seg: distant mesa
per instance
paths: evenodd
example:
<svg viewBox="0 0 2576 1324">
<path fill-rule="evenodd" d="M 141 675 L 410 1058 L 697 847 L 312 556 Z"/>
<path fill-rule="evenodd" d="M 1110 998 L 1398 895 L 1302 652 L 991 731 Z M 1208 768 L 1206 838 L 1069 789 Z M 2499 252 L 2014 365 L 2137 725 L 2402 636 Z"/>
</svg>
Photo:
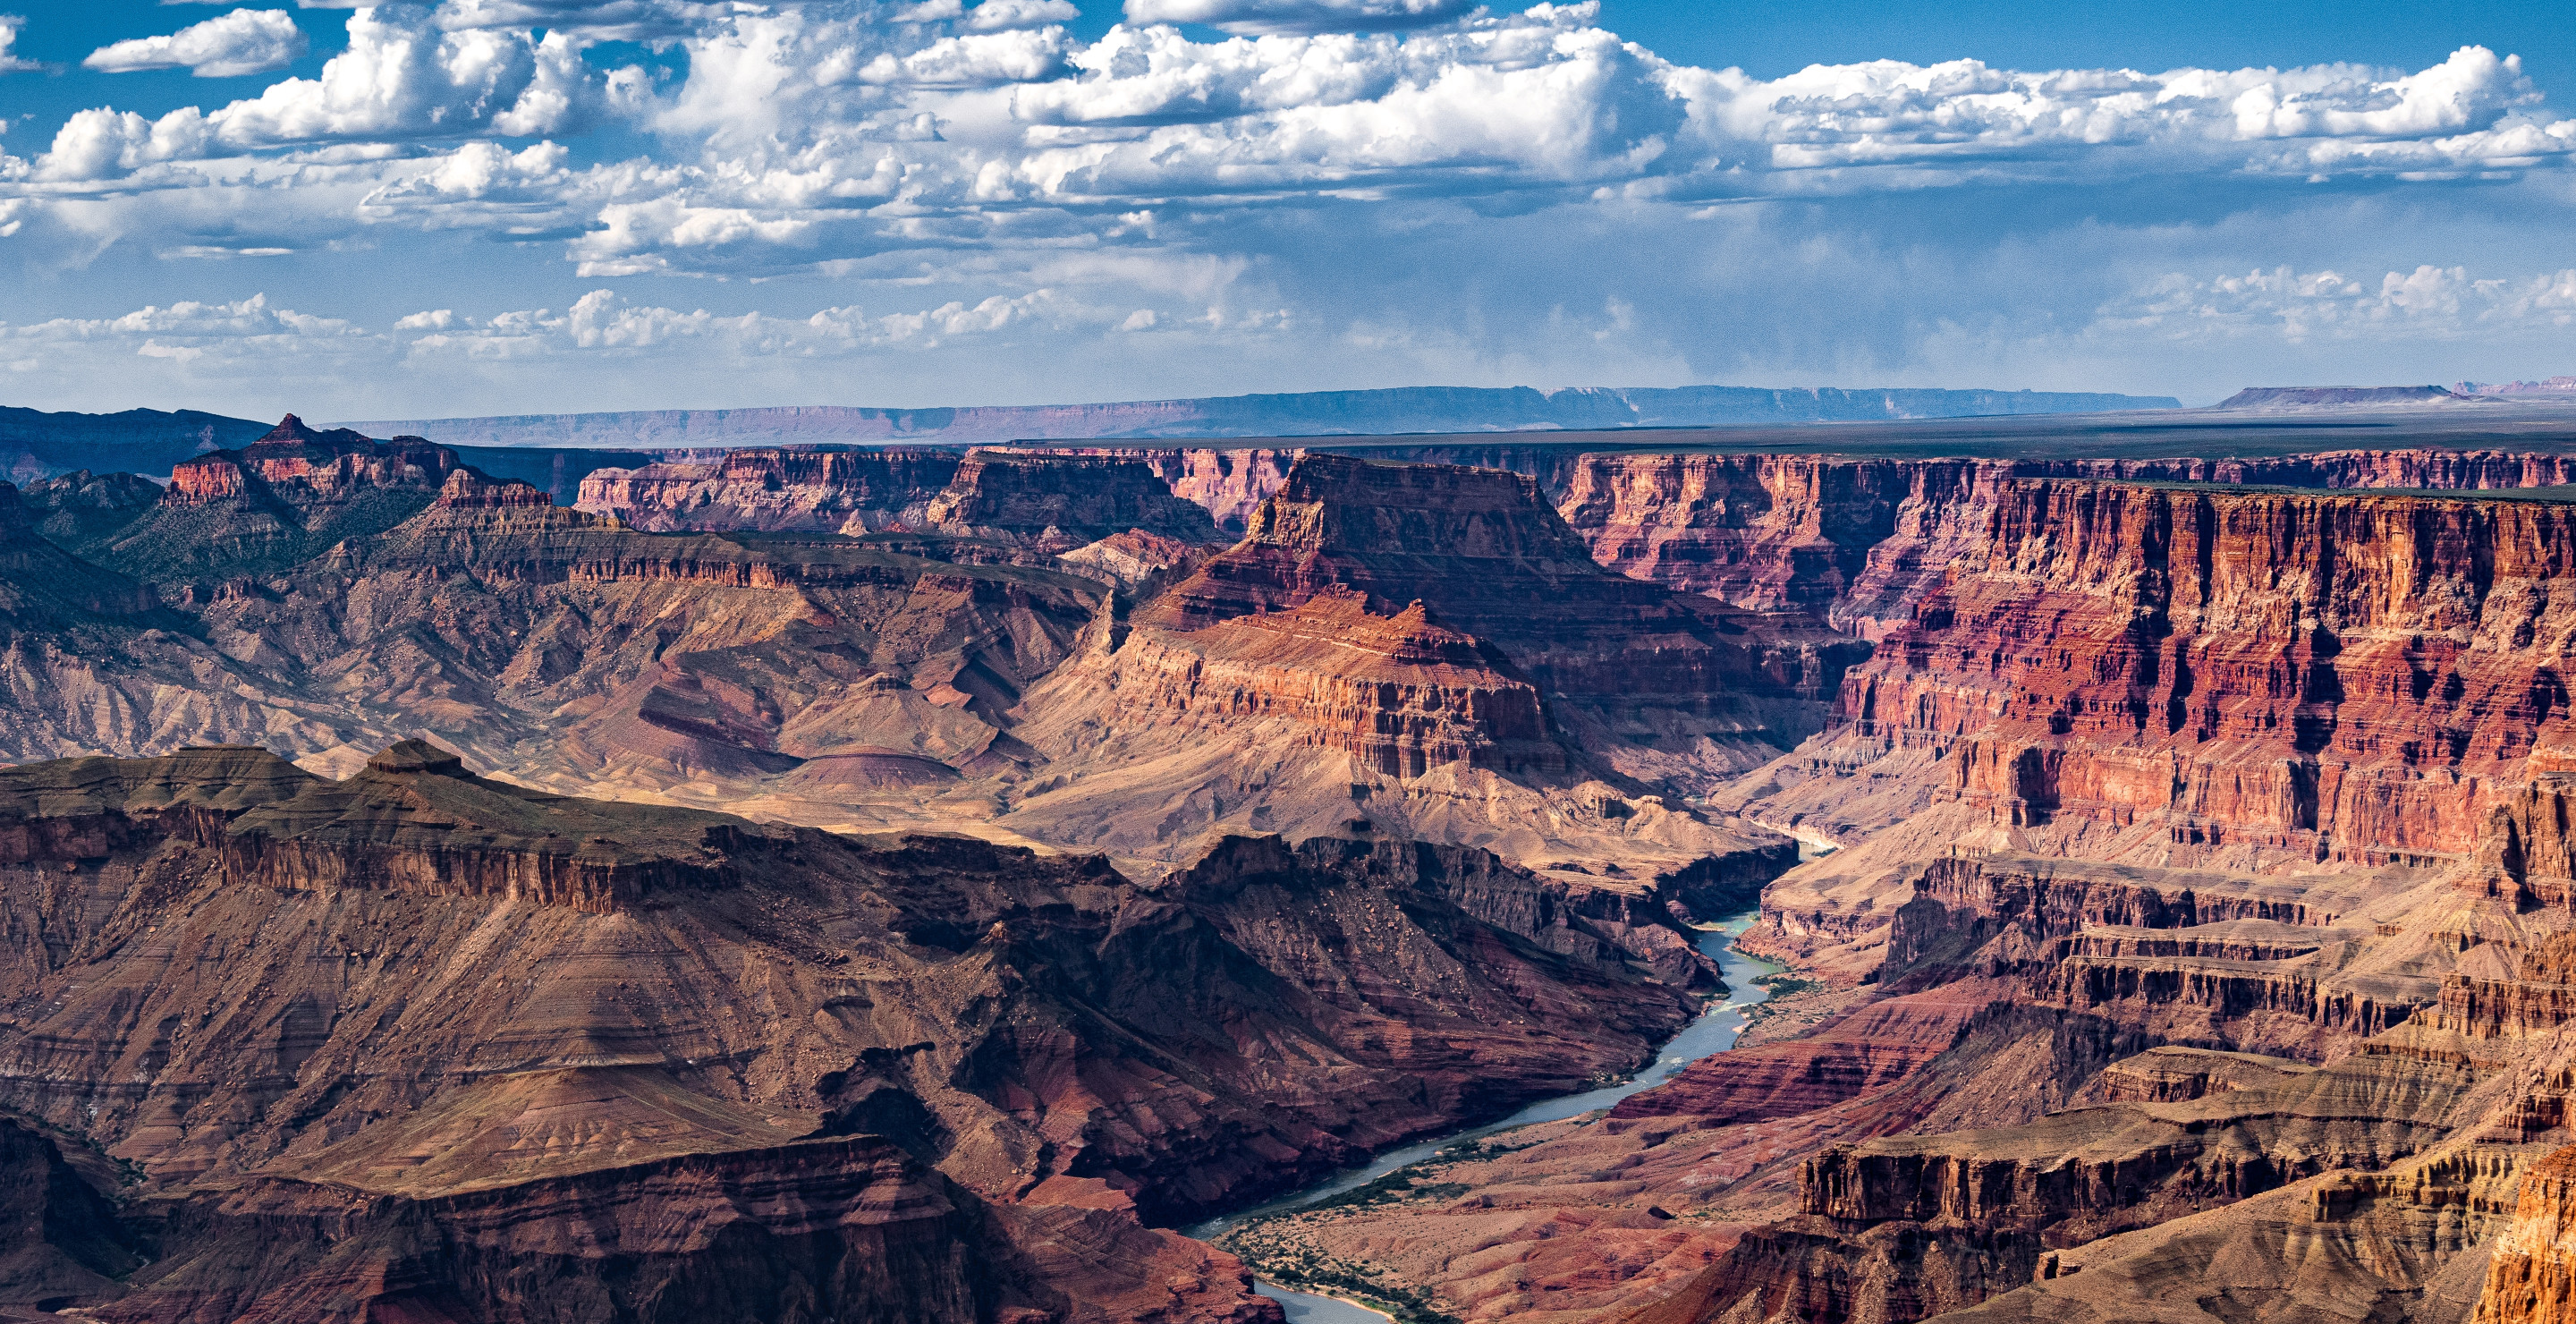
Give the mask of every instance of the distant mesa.
<svg viewBox="0 0 2576 1324">
<path fill-rule="evenodd" d="M 2346 407 L 2437 406 L 2470 402 L 2474 397 L 2435 385 L 2422 386 L 2248 387 L 2214 407 L 2219 410 L 2272 411 Z"/>
</svg>

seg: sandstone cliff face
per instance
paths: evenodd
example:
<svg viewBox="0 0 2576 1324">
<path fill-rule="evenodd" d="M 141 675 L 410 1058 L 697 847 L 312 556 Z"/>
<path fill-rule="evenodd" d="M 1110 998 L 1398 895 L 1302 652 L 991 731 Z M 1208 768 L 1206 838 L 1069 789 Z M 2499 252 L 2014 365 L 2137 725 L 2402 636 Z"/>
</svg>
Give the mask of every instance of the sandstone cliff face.
<svg viewBox="0 0 2576 1324">
<path fill-rule="evenodd" d="M 2369 864 L 2456 858 L 2471 851 L 2497 798 L 2553 764 L 2568 715 L 2547 662 L 2567 585 L 2568 507 L 2538 501 L 2311 494 L 2046 480 L 2017 482 L 2001 495 L 1978 545 L 1956 559 L 1839 695 L 1847 741 L 1938 755 L 1924 788 L 2011 827 L 2127 840 L 2131 849 L 2267 868 L 2329 860 Z"/>
<path fill-rule="evenodd" d="M 2571 1211 L 2576 1211 L 2576 1145 L 2555 1152 L 2524 1170 L 2511 1222 L 2497 1242 L 2476 1316 L 2479 1324 L 2560 1324 L 2576 1317 L 2576 1242 L 2570 1241 Z"/>
<path fill-rule="evenodd" d="M 1564 459 L 1512 453 L 1502 463 L 1540 473 L 1559 509 L 1603 563 L 1636 576 L 1750 607 L 1801 606 L 1869 639 L 1901 624 L 1955 556 L 1978 548 L 2007 488 L 2018 480 L 2059 477 L 2338 489 L 2507 489 L 2564 485 L 2576 471 L 2570 457 L 2540 453 L 2398 449 L 2239 459 L 1920 460 L 1808 455 L 1585 455 Z"/>
</svg>

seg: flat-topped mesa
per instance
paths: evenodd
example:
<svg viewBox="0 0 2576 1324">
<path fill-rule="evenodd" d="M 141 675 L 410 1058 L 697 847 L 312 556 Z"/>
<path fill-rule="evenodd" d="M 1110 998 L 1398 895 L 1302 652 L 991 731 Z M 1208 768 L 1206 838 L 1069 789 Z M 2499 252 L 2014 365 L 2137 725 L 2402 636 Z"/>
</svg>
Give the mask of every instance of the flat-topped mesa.
<svg viewBox="0 0 2576 1324">
<path fill-rule="evenodd" d="M 2294 859 L 2377 862 L 2455 858 L 2472 850 L 2493 805 L 2576 746 L 2566 690 L 2549 661 L 2576 642 L 2576 505 L 2534 499 L 2298 492 L 2065 480 L 2017 480 L 2005 487 L 1981 537 L 1839 692 L 1838 715 L 1864 733 L 1947 749 L 1947 793 L 2017 825 L 2069 820 L 2167 828 L 2175 845 L 2248 848 Z"/>
<path fill-rule="evenodd" d="M 951 532 L 1031 541 L 1051 551 L 1066 551 L 1132 528 L 1196 543 L 1223 541 L 1206 509 L 1174 495 L 1168 485 L 1141 458 L 1121 455 L 1071 455 L 1032 451 L 975 450 L 964 458 L 947 488 L 928 504 L 923 516 L 931 525 Z"/>
<path fill-rule="evenodd" d="M 583 478 L 576 506 L 593 514 L 614 515 L 635 528 L 659 532 L 690 530 L 806 531 L 857 534 L 924 527 L 928 506 L 955 478 L 961 457 L 953 450 L 893 447 L 865 450 L 743 449 L 706 462 L 665 461 L 636 469 L 600 469 Z"/>
<path fill-rule="evenodd" d="M 31 763 L 0 769 L 0 865 L 71 865 L 103 859 L 133 843 L 178 834 L 205 846 L 215 843 L 230 820 L 251 809 L 302 795 L 317 779 L 266 749 L 243 746 L 192 747 L 159 758 L 125 759 L 92 756 Z"/>
<path fill-rule="evenodd" d="M 178 508 L 271 493 L 296 505 L 345 500 L 367 488 L 434 487 L 462 465 L 455 452 L 417 437 L 398 437 L 383 443 L 346 429 L 315 432 L 290 413 L 270 432 L 239 452 L 217 451 L 175 465 L 163 501 Z"/>
</svg>

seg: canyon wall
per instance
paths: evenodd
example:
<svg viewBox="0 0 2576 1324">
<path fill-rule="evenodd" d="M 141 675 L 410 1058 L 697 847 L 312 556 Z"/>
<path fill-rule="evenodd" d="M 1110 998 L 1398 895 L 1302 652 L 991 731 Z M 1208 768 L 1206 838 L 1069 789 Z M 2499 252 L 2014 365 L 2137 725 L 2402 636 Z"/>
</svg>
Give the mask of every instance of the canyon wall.
<svg viewBox="0 0 2576 1324">
<path fill-rule="evenodd" d="M 2237 843 L 2363 863 L 2468 853 L 2495 800 L 2564 760 L 2569 707 L 2551 658 L 2566 646 L 2576 507 L 2531 501 L 2315 494 L 2047 480 L 2017 482 L 2000 495 L 1981 545 L 1962 554 L 1841 691 L 1837 713 L 1859 732 L 1948 744 L 1948 792 L 2015 825 L 2078 814 L 2114 826 L 2153 821 L 2177 843 L 2217 847 Z"/>
</svg>

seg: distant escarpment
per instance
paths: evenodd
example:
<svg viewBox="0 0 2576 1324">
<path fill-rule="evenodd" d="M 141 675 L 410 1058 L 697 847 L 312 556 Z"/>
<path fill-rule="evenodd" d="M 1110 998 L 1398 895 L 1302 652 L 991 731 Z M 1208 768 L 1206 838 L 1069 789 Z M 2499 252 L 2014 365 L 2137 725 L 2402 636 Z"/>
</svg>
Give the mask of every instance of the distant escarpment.
<svg viewBox="0 0 2576 1324">
<path fill-rule="evenodd" d="M 265 424 L 192 410 L 167 412 L 136 408 L 113 414 L 49 412 L 17 407 L 0 407 L 0 476 L 21 484 L 72 471 L 166 473 L 177 463 L 201 453 L 246 445 L 268 430 Z"/>
<path fill-rule="evenodd" d="M 691 1319 L 728 1282 L 809 1280 L 822 1299 L 914 1319 L 1265 1319 L 1229 1260 L 1143 1226 L 1315 1177 L 1373 1149 L 1633 1068 L 1697 1010 L 1681 987 L 1642 974 L 1612 931 L 1483 852 L 1356 840 L 1227 839 L 1159 882 L 1132 882 L 1096 857 L 1045 856 L 958 839 L 854 838 L 671 808 L 568 799 L 470 775 L 454 754 L 417 741 L 382 752 L 351 779 L 318 779 L 259 749 L 201 749 L 153 760 L 78 759 L 0 770 L 0 950 L 11 990 L 0 1027 L 0 1106 L 74 1130 L 138 1170 L 153 1263 L 109 1262 L 121 1231 L 47 1234 L 55 1251 L 26 1272 L 128 1320 L 296 1316 L 338 1293 L 492 1319 L 501 1302 L 625 1301 L 638 1318 Z"/>
<path fill-rule="evenodd" d="M 2279 410 L 2302 411 L 2332 408 L 2376 407 L 2417 407 L 2463 403 L 2467 398 L 2439 385 L 2416 386 L 2340 387 L 2247 387 L 2213 408 L 2220 410 Z"/>
<path fill-rule="evenodd" d="M 1268 437 L 1766 424 L 2174 409 L 2175 398 L 2089 393 L 1911 388 L 1869 389 L 1690 386 L 1675 388 L 1486 388 L 1418 387 L 1082 404 L 906 409 L 833 406 L 591 413 L 362 422 L 349 425 L 374 432 L 423 434 L 447 444 L 532 447 L 635 446 L 657 448 L 935 442 L 959 445 L 1041 439 Z"/>
</svg>

